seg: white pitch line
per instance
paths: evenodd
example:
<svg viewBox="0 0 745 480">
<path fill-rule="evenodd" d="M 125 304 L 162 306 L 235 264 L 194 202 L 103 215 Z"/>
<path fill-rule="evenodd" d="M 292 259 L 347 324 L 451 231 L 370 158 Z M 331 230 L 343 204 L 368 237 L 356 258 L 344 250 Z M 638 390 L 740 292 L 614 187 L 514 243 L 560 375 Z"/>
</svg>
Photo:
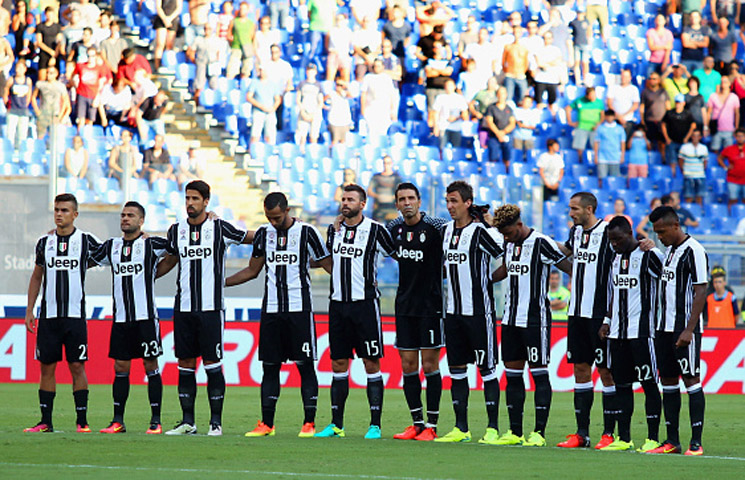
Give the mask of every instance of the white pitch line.
<svg viewBox="0 0 745 480">
<path fill-rule="evenodd" d="M 142 467 L 94 465 L 82 464 L 77 465 L 73 464 L 40 464 L 9 462 L 0 462 L 0 465 L 12 467 L 27 467 L 36 468 L 40 467 L 59 468 L 81 468 L 107 470 L 145 471 L 150 472 L 154 471 L 167 472 L 194 473 L 213 473 L 236 474 L 267 475 L 281 475 L 297 477 L 326 478 L 343 478 L 377 480 L 425 480 L 420 477 L 405 477 L 378 475 L 319 473 L 251 470 L 211 469 L 187 468 L 151 467 Z M 454 480 L 452 479 L 435 479 L 438 480 Z"/>
</svg>

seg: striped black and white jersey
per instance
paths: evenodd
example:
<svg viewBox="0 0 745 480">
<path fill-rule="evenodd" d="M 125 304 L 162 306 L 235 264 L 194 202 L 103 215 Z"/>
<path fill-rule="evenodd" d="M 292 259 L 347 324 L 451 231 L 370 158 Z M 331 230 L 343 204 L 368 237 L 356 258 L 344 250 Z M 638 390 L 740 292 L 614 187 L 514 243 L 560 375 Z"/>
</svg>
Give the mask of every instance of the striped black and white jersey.
<svg viewBox="0 0 745 480">
<path fill-rule="evenodd" d="M 223 294 L 225 274 L 225 260 L 228 247 L 242 242 L 247 233 L 220 219 L 212 220 L 208 218 L 202 224 L 192 225 L 185 219 L 171 226 L 168 231 L 168 253 L 179 256 L 175 312 L 192 312 L 224 310 L 224 298 Z"/>
<path fill-rule="evenodd" d="M 530 233 L 521 243 L 506 242 L 505 246 L 504 263 L 507 272 L 504 309 L 502 324 L 521 328 L 550 326 L 551 322 L 550 301 L 548 297 L 548 278 L 552 266 L 562 261 L 565 257 L 554 240 L 532 229 Z"/>
<path fill-rule="evenodd" d="M 580 225 L 573 226 L 565 245 L 572 253 L 573 257 L 572 280 L 572 286 L 567 315 L 585 318 L 603 318 L 608 312 L 609 274 L 614 254 L 609 241 L 607 231 L 608 223 L 600 219 L 597 224 L 586 230 Z"/>
<path fill-rule="evenodd" d="M 631 252 L 627 253 L 617 253 L 613 259 L 611 274 L 612 296 L 610 315 L 610 330 L 609 337 L 613 339 L 623 339 L 654 338 L 658 300 L 658 285 L 662 270 L 663 255 L 657 248 L 644 252 L 638 247 Z"/>
<path fill-rule="evenodd" d="M 154 289 L 156 266 L 159 260 L 166 254 L 167 240 L 161 237 L 151 237 L 145 238 L 141 235 L 133 240 L 126 240 L 121 237 L 106 240 L 94 254 L 93 258 L 99 265 L 110 266 L 112 275 L 113 322 L 129 322 L 147 320 L 157 320 L 157 311 L 154 299 Z"/>
<path fill-rule="evenodd" d="M 253 244 L 253 257 L 265 259 L 265 290 L 262 306 L 263 311 L 269 313 L 305 312 L 312 311 L 312 301 L 310 277 L 310 260 L 317 261 L 330 256 L 317 228 L 296 219 L 288 230 L 278 230 L 270 224 L 263 225 L 256 231 Z"/>
<path fill-rule="evenodd" d="M 667 247 L 660 285 L 660 313 L 657 331 L 670 332 L 682 332 L 686 328 L 689 321 L 693 302 L 693 286 L 708 283 L 708 257 L 702 245 L 689 235 L 683 242 L 676 247 Z M 703 321 L 699 317 L 698 326 L 698 331 L 703 331 Z"/>
<path fill-rule="evenodd" d="M 494 312 L 494 301 L 489 268 L 491 258 L 498 258 L 504 253 L 501 244 L 503 240 L 496 228 L 487 228 L 482 223 L 474 221 L 462 228 L 457 228 L 454 221 L 450 221 L 444 226 L 443 244 L 445 271 L 447 282 L 447 314 L 470 316 L 482 315 L 491 316 Z"/>
<path fill-rule="evenodd" d="M 36 244 L 36 255 L 35 263 L 44 269 L 40 318 L 46 319 L 53 318 L 78 318 L 82 319 L 86 317 L 84 285 L 86 272 L 91 263 L 92 255 L 100 245 L 100 241 L 92 234 L 75 229 L 71 235 L 65 236 L 58 236 L 56 232 L 41 237 Z"/>
<path fill-rule="evenodd" d="M 332 224 L 328 227 L 327 246 L 333 257 L 333 267 L 331 277 L 331 285 L 330 300 L 348 302 L 378 298 L 380 294 L 377 285 L 377 262 L 380 255 L 391 256 L 395 254 L 392 240 L 389 233 L 382 224 L 366 217 L 356 226 L 348 226 L 342 222 L 338 233 Z"/>
<path fill-rule="evenodd" d="M 396 315 L 422 317 L 433 317 L 440 316 L 442 312 L 442 228 L 447 221 L 443 219 L 429 216 L 422 212 L 422 217 L 416 225 L 410 226 L 405 223 L 403 217 L 399 217 L 388 223 L 387 227 L 391 235 L 398 258 L 399 282 L 396 296 L 395 309 Z"/>
</svg>

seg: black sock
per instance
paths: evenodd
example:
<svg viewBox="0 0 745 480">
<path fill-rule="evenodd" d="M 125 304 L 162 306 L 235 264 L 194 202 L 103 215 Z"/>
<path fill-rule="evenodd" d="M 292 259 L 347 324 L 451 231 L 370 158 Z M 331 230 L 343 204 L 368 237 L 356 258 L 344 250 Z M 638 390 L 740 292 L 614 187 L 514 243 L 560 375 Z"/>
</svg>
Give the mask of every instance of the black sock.
<svg viewBox="0 0 745 480">
<path fill-rule="evenodd" d="M 89 392 L 88 388 L 84 390 L 79 390 L 73 392 L 75 406 L 77 418 L 76 423 L 79 425 L 84 426 L 88 424 L 87 419 L 87 409 Z"/>
<path fill-rule="evenodd" d="M 626 442 L 631 442 L 631 435 L 630 430 L 634 407 L 634 398 L 633 387 L 629 384 L 624 385 L 616 385 L 616 401 L 618 413 L 617 422 L 618 420 L 618 432 L 620 440 Z"/>
<path fill-rule="evenodd" d="M 276 364 L 263 362 L 263 375 L 260 388 L 261 398 L 262 422 L 270 428 L 274 427 L 274 420 L 276 409 L 276 405 L 280 392 L 280 374 L 281 364 Z"/>
<path fill-rule="evenodd" d="M 343 429 L 345 404 L 349 393 L 349 375 L 347 371 L 342 373 L 334 373 L 333 376 L 331 388 L 331 393 L 332 423 L 338 428 Z"/>
<path fill-rule="evenodd" d="M 681 395 L 678 385 L 672 386 L 663 386 L 663 404 L 666 428 L 667 430 L 667 441 L 675 445 L 679 445 L 679 417 L 681 406 Z"/>
<path fill-rule="evenodd" d="M 54 400 L 57 392 L 41 390 L 41 388 L 38 392 L 40 409 L 41 411 L 41 423 L 48 425 L 50 427 L 52 427 L 52 416 Z"/>
<path fill-rule="evenodd" d="M 481 371 L 483 382 L 484 396 L 488 422 L 487 428 L 498 429 L 499 407 L 500 388 L 498 376 L 495 371 Z"/>
<path fill-rule="evenodd" d="M 705 407 L 705 397 L 700 384 L 697 384 L 688 388 L 689 404 L 689 410 L 692 433 L 690 445 L 701 445 L 702 441 L 702 434 L 704 421 Z"/>
<path fill-rule="evenodd" d="M 426 394 L 427 422 L 426 427 L 436 428 L 439 418 L 439 411 L 442 392 L 442 378 L 439 369 L 429 373 L 425 373 L 425 378 L 427 383 L 426 388 Z"/>
<path fill-rule="evenodd" d="M 507 378 L 506 395 L 506 401 L 510 423 L 510 429 L 515 436 L 523 436 L 523 417 L 525 397 L 526 397 L 524 380 L 522 370 L 505 369 Z"/>
<path fill-rule="evenodd" d="M 550 411 L 552 399 L 552 392 L 548 370 L 546 367 L 530 370 L 535 384 L 534 400 L 535 408 L 536 422 L 535 431 L 545 437 L 545 432 Z"/>
<path fill-rule="evenodd" d="M 207 390 L 211 414 L 210 423 L 221 425 L 222 414 L 226 385 L 225 379 L 221 363 L 217 363 L 205 366 L 205 371 L 207 375 Z"/>
<path fill-rule="evenodd" d="M 603 435 L 613 435 L 615 430 L 616 418 L 616 390 L 615 385 L 611 386 L 603 386 L 603 395 L 602 399 L 603 405 L 603 410 L 604 428 Z"/>
<path fill-rule="evenodd" d="M 297 369 L 301 377 L 301 394 L 304 410 L 304 419 L 303 423 L 314 423 L 317 409 L 318 389 L 318 384 L 317 375 L 312 361 L 306 362 L 296 362 Z"/>
<path fill-rule="evenodd" d="M 407 404 L 409 408 L 412 419 L 414 425 L 420 426 L 424 426 L 423 407 L 421 399 L 421 393 L 422 387 L 418 371 L 410 373 L 404 373 L 403 378 L 403 388 Z"/>
<path fill-rule="evenodd" d="M 659 441 L 659 429 L 662 407 L 662 401 L 657 382 L 649 380 L 642 383 L 645 395 L 645 409 L 648 431 L 647 438 L 655 441 Z"/>
<path fill-rule="evenodd" d="M 589 436 L 590 413 L 594 400 L 593 382 L 588 382 L 586 383 L 576 383 L 574 390 L 574 400 L 575 414 L 577 426 L 577 433 L 585 438 Z"/>
<path fill-rule="evenodd" d="M 148 397 L 151 409 L 151 423 L 160 424 L 161 422 L 161 410 L 163 390 L 163 384 L 161 375 L 158 369 L 146 372 L 148 383 Z"/>
<path fill-rule="evenodd" d="M 463 432 L 468 432 L 468 415 L 469 387 L 466 368 L 450 368 L 451 378 L 452 382 L 451 391 L 452 402 L 455 415 L 455 426 Z"/>
<path fill-rule="evenodd" d="M 124 423 L 124 412 L 130 389 L 129 372 L 117 372 L 116 371 L 112 389 L 114 410 L 113 422 Z"/>
<path fill-rule="evenodd" d="M 370 425 L 381 426 L 381 421 L 382 410 L 384 391 L 384 384 L 382 376 L 379 372 L 377 373 L 367 375 L 367 394 L 370 411 Z"/>
<path fill-rule="evenodd" d="M 179 400 L 182 411 L 182 422 L 192 425 L 195 424 L 194 412 L 195 400 L 197 389 L 195 370 L 194 369 L 178 367 L 179 373 L 178 386 Z"/>
</svg>

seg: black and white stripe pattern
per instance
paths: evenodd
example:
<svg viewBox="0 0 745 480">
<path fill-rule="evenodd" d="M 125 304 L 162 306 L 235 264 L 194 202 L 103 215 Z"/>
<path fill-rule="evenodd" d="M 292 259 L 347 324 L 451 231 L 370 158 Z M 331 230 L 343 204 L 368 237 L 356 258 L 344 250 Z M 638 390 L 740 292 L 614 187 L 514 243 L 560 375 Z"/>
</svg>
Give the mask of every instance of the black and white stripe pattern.
<svg viewBox="0 0 745 480">
<path fill-rule="evenodd" d="M 607 222 L 600 220 L 596 225 L 586 230 L 580 225 L 573 226 L 565 246 L 571 251 L 573 256 L 572 283 L 568 314 L 572 316 L 587 318 L 603 318 L 607 313 L 608 308 L 609 278 L 609 273 L 614 253 L 609 242 L 607 232 Z"/>
<path fill-rule="evenodd" d="M 698 241 L 689 236 L 677 247 L 668 247 L 661 277 L 660 292 L 660 316 L 657 330 L 667 332 L 681 332 L 686 328 L 689 321 L 693 302 L 693 286 L 708 283 L 708 257 L 705 250 Z M 703 332 L 703 321 L 699 318 L 698 331 Z"/>
</svg>

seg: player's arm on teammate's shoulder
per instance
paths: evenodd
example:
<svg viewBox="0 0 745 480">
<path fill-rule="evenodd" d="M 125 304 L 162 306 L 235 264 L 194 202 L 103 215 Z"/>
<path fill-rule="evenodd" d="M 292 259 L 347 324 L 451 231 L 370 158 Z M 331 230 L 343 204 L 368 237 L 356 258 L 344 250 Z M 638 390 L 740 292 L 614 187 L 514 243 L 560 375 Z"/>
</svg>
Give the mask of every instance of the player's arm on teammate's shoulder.
<svg viewBox="0 0 745 480">
<path fill-rule="evenodd" d="M 28 331 L 35 334 L 37 324 L 37 320 L 34 311 L 35 303 L 40 291 L 43 278 L 44 270 L 42 265 L 36 264 L 31 275 L 27 295 L 27 305 L 25 319 L 25 324 Z"/>
<path fill-rule="evenodd" d="M 226 278 L 225 286 L 235 286 L 257 278 L 265 264 L 265 256 L 255 257 L 254 255 L 249 261 L 249 265 L 245 268 L 234 274 Z"/>
<path fill-rule="evenodd" d="M 640 249 L 644 252 L 651 251 L 656 245 L 654 241 L 648 238 L 644 238 L 639 240 L 639 245 Z"/>
</svg>

